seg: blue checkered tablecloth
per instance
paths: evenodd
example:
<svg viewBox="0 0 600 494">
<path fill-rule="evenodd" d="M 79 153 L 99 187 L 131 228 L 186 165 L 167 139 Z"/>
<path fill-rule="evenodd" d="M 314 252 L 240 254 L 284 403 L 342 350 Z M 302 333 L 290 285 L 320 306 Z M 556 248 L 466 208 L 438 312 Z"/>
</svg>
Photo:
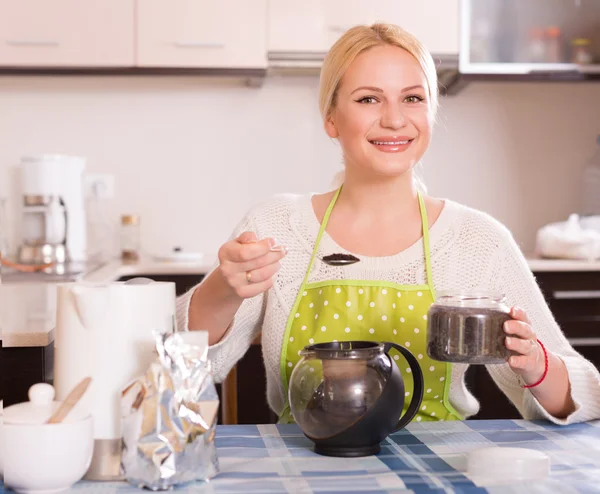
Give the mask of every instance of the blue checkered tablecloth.
<svg viewBox="0 0 600 494">
<path fill-rule="evenodd" d="M 221 473 L 209 483 L 199 483 L 179 489 L 184 492 L 205 493 L 295 493 L 433 493 L 551 493 L 600 493 L 600 421 L 561 427 L 545 422 L 516 420 L 480 421 L 475 421 L 412 423 L 408 428 L 390 436 L 382 445 L 382 451 L 376 456 L 360 458 L 334 458 L 319 456 L 312 451 L 311 443 L 295 425 L 257 425 L 218 426 L 216 442 L 220 461 Z M 487 481 L 482 487 L 466 476 L 466 455 L 471 450 L 489 446 L 529 448 L 546 452 L 551 458 L 551 475 L 546 481 L 519 483 L 504 479 L 501 484 Z M 92 494 L 121 494 L 141 491 L 126 483 L 79 482 L 70 492 Z"/>
</svg>

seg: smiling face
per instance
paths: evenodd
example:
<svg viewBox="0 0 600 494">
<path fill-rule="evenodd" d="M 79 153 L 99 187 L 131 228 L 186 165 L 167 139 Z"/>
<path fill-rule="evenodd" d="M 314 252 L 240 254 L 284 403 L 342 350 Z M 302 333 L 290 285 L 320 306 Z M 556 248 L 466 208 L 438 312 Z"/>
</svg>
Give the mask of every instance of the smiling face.
<svg viewBox="0 0 600 494">
<path fill-rule="evenodd" d="M 343 75 L 335 97 L 335 106 L 325 122 L 326 131 L 330 137 L 337 138 L 343 149 L 347 175 L 351 174 L 362 177 L 397 177 L 411 171 L 420 160 L 428 147 L 431 137 L 433 117 L 429 102 L 427 80 L 417 60 L 404 49 L 390 45 L 380 45 L 367 50 L 358 55 Z"/>
</svg>

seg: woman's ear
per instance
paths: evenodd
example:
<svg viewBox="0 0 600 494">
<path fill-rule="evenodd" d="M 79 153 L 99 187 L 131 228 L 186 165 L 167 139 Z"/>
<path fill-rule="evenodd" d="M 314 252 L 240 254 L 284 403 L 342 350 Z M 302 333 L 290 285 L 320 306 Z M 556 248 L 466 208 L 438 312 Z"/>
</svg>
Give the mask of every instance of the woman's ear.
<svg viewBox="0 0 600 494">
<path fill-rule="evenodd" d="M 334 122 L 332 113 L 330 113 L 328 117 L 325 120 L 325 130 L 329 137 L 333 139 L 338 137 L 340 135 L 339 134 L 336 127 Z"/>
</svg>

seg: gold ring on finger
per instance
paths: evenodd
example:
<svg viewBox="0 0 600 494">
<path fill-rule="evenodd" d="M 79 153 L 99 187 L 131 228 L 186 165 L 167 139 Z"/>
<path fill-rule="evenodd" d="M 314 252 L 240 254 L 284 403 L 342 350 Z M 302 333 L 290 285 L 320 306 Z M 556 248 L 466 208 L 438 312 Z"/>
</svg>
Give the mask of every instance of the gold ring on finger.
<svg viewBox="0 0 600 494">
<path fill-rule="evenodd" d="M 251 284 L 252 282 L 252 276 L 250 271 L 247 271 L 246 274 L 246 279 L 248 284 Z"/>
</svg>

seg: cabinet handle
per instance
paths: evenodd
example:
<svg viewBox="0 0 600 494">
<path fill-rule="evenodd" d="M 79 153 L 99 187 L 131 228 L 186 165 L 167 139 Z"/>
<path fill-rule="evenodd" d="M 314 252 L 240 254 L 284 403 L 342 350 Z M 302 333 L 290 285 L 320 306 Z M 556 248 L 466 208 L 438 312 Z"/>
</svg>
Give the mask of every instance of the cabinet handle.
<svg viewBox="0 0 600 494">
<path fill-rule="evenodd" d="M 221 49 L 225 48 L 225 43 L 205 42 L 191 42 L 174 42 L 173 45 L 178 48 L 206 48 Z"/>
<path fill-rule="evenodd" d="M 61 44 L 57 41 L 53 40 L 6 40 L 6 44 L 10 46 L 29 47 L 57 47 Z"/>
<path fill-rule="evenodd" d="M 600 290 L 582 290 L 580 291 L 554 291 L 552 296 L 556 299 L 593 299 L 600 298 Z"/>
<path fill-rule="evenodd" d="M 568 338 L 568 341 L 573 347 L 578 346 L 600 346 L 600 338 Z"/>
</svg>

